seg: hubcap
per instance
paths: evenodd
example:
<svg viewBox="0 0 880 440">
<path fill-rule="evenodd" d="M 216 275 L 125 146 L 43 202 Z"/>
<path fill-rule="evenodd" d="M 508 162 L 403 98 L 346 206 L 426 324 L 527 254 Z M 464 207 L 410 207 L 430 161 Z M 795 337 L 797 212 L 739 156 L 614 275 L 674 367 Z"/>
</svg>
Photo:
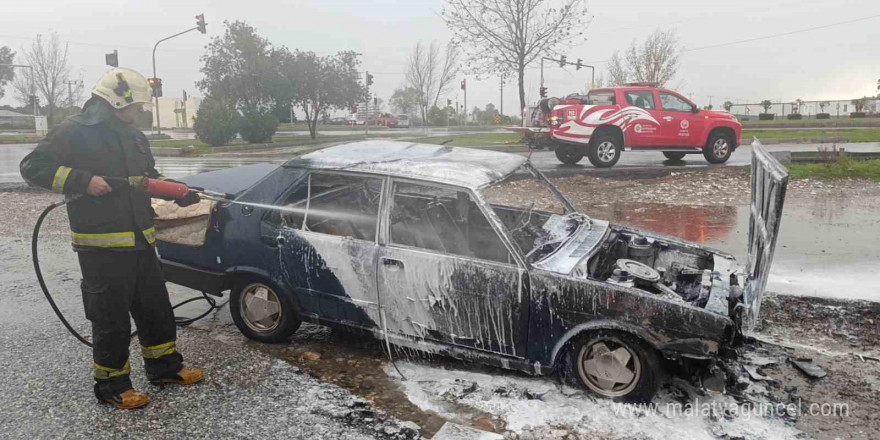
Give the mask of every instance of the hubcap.
<svg viewBox="0 0 880 440">
<path fill-rule="evenodd" d="M 599 159 L 603 162 L 610 162 L 615 157 L 616 149 L 615 145 L 612 142 L 606 141 L 601 143 L 600 143 L 597 149 L 597 155 Z"/>
<path fill-rule="evenodd" d="M 719 138 L 721 139 L 716 140 L 713 146 L 713 151 L 715 156 L 720 158 L 726 156 L 729 148 L 728 142 L 723 138 Z"/>
<path fill-rule="evenodd" d="M 240 304 L 241 316 L 247 327 L 256 332 L 265 333 L 273 331 L 280 324 L 282 315 L 282 308 L 278 297 L 272 289 L 263 284 L 253 284 L 246 287 L 243 292 L 240 299 Z"/>
<path fill-rule="evenodd" d="M 588 346 L 584 346 L 578 355 L 578 367 L 581 378 L 588 388 L 601 395 L 609 397 L 623 396 L 631 392 L 638 384 L 641 374 L 641 366 L 638 356 L 626 345 L 616 339 L 607 339 L 594 342 Z"/>
</svg>

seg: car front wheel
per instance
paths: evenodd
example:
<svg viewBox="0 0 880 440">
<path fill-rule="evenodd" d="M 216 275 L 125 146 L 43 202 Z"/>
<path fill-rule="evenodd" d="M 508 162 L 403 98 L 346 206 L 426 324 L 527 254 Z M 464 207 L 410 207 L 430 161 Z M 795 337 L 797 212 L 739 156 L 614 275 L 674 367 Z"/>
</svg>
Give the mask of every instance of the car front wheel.
<svg viewBox="0 0 880 440">
<path fill-rule="evenodd" d="M 601 134 L 593 139 L 588 150 L 588 159 L 595 167 L 602 168 L 606 168 L 614 166 L 620 158 L 623 145 L 618 136 L 611 134 Z"/>
<path fill-rule="evenodd" d="M 587 333 L 578 337 L 572 345 L 572 349 L 569 355 L 570 363 L 569 368 L 573 381 L 599 395 L 611 398 L 619 398 L 625 401 L 644 403 L 651 401 L 659 386 L 661 375 L 658 358 L 655 350 L 639 339 L 627 333 L 602 330 Z"/>
<path fill-rule="evenodd" d="M 723 163 L 727 161 L 732 153 L 734 146 L 734 141 L 730 135 L 722 132 L 719 132 L 714 134 L 710 137 L 704 150 L 704 156 L 708 162 L 715 164 Z"/>
<path fill-rule="evenodd" d="M 234 323 L 245 336 L 256 341 L 273 343 L 284 341 L 300 327 L 301 321 L 292 299 L 278 289 L 272 284 L 257 278 L 247 278 L 237 281 L 232 289 L 230 300 L 230 310 Z"/>
<path fill-rule="evenodd" d="M 555 153 L 558 160 L 567 165 L 573 165 L 578 163 L 584 156 L 582 152 L 575 147 L 570 146 L 566 145 L 556 146 Z"/>
</svg>

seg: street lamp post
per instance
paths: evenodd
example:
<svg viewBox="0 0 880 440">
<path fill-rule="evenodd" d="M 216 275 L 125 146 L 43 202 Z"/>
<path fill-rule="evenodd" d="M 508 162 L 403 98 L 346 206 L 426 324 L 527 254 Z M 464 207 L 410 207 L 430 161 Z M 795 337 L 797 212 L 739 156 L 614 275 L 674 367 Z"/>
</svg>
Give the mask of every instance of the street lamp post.
<svg viewBox="0 0 880 440">
<path fill-rule="evenodd" d="M 204 21 L 204 14 L 196 15 L 197 22 L 197 26 L 159 40 L 155 44 L 152 53 L 152 62 L 153 78 L 157 78 L 156 65 L 156 49 L 160 43 L 195 30 L 199 30 L 203 35 L 206 31 L 205 30 L 206 23 Z M 155 111 L 157 132 L 161 135 L 161 126 L 158 96 L 154 96 L 155 100 Z"/>
</svg>

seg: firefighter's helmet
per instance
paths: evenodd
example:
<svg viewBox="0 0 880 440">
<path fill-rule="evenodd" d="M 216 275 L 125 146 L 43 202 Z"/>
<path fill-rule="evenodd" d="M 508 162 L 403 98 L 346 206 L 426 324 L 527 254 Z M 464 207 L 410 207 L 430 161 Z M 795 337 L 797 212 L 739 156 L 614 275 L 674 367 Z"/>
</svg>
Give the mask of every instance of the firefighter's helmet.
<svg viewBox="0 0 880 440">
<path fill-rule="evenodd" d="M 139 103 L 149 105 L 151 101 L 151 88 L 146 78 L 139 73 L 133 70 L 125 68 L 115 68 L 105 73 L 93 90 L 92 94 L 103 99 L 116 109 L 121 109 L 133 104 Z"/>
</svg>

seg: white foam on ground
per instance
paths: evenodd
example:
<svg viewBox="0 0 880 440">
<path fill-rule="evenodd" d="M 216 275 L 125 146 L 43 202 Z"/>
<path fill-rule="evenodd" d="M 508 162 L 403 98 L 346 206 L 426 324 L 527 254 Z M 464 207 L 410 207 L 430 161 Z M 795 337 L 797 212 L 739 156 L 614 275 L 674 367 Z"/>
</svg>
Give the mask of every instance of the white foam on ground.
<svg viewBox="0 0 880 440">
<path fill-rule="evenodd" d="M 549 426 L 577 432 L 601 434 L 627 438 L 654 439 L 684 438 L 689 439 L 718 439 L 725 435 L 750 439 L 795 439 L 801 433 L 781 419 L 764 417 L 753 414 L 728 415 L 709 409 L 713 405 L 730 407 L 736 404 L 730 396 L 721 395 L 697 397 L 700 410 L 674 413 L 676 402 L 670 392 L 661 390 L 654 402 L 656 410 L 616 403 L 608 399 L 594 397 L 580 390 L 560 385 L 552 378 L 529 378 L 505 374 L 493 375 L 469 371 L 436 368 L 426 365 L 408 362 L 397 362 L 407 379 L 401 383 L 410 401 L 424 410 L 433 411 L 453 420 L 461 420 L 466 407 L 498 416 L 505 421 L 508 430 L 519 433 Z M 385 371 L 392 377 L 398 377 L 392 367 Z"/>
</svg>

